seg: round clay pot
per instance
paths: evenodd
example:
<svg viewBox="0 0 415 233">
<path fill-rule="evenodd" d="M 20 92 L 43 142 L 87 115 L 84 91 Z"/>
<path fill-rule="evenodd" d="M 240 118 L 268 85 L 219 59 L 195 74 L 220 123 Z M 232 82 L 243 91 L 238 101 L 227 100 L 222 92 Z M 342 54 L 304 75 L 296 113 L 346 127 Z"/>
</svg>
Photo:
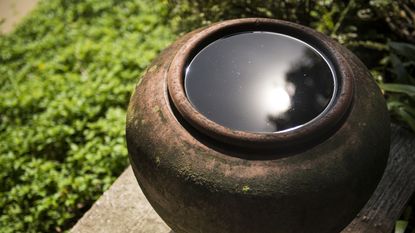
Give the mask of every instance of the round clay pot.
<svg viewBox="0 0 415 233">
<path fill-rule="evenodd" d="M 353 219 L 369 198 L 380 180 L 387 162 L 389 147 L 389 120 L 383 96 L 362 62 L 348 50 L 326 36 L 311 29 L 297 24 L 278 20 L 249 18 L 225 21 L 197 30 L 183 36 L 162 52 L 147 70 L 136 87 L 128 107 L 126 134 L 131 164 L 139 184 L 145 195 L 160 217 L 177 233 L 327 233 L 338 233 Z M 327 59 L 334 77 L 333 92 L 329 102 L 321 113 L 308 122 L 273 132 L 240 129 L 223 124 L 200 111 L 190 99 L 187 87 L 187 68 L 206 47 L 222 38 L 250 32 L 264 32 L 282 34 L 306 43 Z M 207 75 L 216 74 L 212 68 Z"/>
</svg>

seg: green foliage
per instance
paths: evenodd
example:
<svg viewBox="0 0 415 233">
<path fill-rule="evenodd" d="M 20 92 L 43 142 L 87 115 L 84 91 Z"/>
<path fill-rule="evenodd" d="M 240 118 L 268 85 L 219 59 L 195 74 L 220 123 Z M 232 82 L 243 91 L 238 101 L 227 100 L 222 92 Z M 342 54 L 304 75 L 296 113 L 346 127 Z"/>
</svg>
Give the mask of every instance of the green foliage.
<svg viewBox="0 0 415 233">
<path fill-rule="evenodd" d="M 395 225 L 395 229 L 394 233 L 401 233 L 410 232 L 414 233 L 415 231 L 415 229 L 413 229 L 413 226 L 407 226 L 409 225 L 409 221 L 412 220 L 411 218 L 413 214 L 413 211 L 411 206 L 409 206 L 405 208 L 401 216 L 400 220 L 396 221 Z"/>
<path fill-rule="evenodd" d="M 371 2 L 378 14 L 383 16 L 390 29 L 396 34 L 404 40 L 415 44 L 415 1 L 411 0 L 399 0 L 395 1 L 387 0 L 371 0 Z"/>
<path fill-rule="evenodd" d="M 415 69 L 415 45 L 407 43 L 388 42 L 390 53 L 389 60 L 392 68 L 391 71 L 395 83 L 381 83 L 380 86 L 383 90 L 387 92 L 387 106 L 394 118 L 409 125 L 414 132 L 415 130 L 415 77 L 414 73 Z"/>
<path fill-rule="evenodd" d="M 141 73 L 160 50 L 167 46 L 175 37 L 171 30 L 166 3 L 143 0 L 142 1 L 94 0 L 80 1 L 50 0 L 40 2 L 39 6 L 12 34 L 0 36 L 0 232 L 59 232 L 68 229 L 112 183 L 128 164 L 127 153 L 124 138 L 125 112 L 130 94 Z"/>
<path fill-rule="evenodd" d="M 408 223 L 409 222 L 405 221 L 400 220 L 396 222 L 395 229 L 395 233 L 404 233 L 407 227 Z"/>
</svg>

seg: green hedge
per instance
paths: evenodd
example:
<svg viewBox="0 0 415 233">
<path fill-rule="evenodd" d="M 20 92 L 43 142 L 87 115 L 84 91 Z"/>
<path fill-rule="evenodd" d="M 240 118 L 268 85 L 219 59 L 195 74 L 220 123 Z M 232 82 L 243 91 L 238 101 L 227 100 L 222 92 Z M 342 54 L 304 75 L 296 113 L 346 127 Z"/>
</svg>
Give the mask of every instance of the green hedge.
<svg viewBox="0 0 415 233">
<path fill-rule="evenodd" d="M 93 0 L 81 1 L 50 0 L 40 2 L 39 6 L 12 34 L 0 37 L 0 223 L 0 232 L 58 232 L 69 228 L 111 184 L 128 164 L 127 153 L 124 137 L 125 115 L 130 94 L 141 73 L 156 55 L 176 37 L 172 32 L 166 4 L 162 2 L 146 1 Z"/>
</svg>

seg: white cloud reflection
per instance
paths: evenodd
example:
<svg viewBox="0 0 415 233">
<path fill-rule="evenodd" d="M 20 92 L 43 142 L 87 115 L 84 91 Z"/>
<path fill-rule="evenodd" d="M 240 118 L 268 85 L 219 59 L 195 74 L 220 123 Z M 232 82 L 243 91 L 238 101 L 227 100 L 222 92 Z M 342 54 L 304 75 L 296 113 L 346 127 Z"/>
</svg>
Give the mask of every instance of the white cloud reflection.
<svg viewBox="0 0 415 233">
<path fill-rule="evenodd" d="M 275 116 L 287 111 L 291 106 L 291 97 L 284 85 L 278 85 L 274 84 L 272 85 L 264 85 L 261 90 L 259 98 L 259 103 L 261 104 L 262 110 L 267 114 L 265 115 Z"/>
</svg>

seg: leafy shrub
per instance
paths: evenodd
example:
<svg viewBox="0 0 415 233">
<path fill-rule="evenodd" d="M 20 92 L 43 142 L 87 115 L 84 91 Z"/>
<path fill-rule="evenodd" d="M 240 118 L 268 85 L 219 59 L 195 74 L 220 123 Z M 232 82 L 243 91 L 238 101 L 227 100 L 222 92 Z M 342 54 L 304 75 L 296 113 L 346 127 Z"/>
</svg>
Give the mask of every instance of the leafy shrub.
<svg viewBox="0 0 415 233">
<path fill-rule="evenodd" d="M 393 75 L 395 83 L 381 83 L 381 88 L 387 92 L 387 105 L 393 117 L 402 122 L 406 122 L 415 132 L 415 77 L 414 73 L 415 67 L 415 45 L 407 43 L 388 42 L 388 46 L 391 53 L 389 59 L 392 67 L 391 71 Z"/>
<path fill-rule="evenodd" d="M 128 164 L 127 152 L 124 140 L 125 112 L 130 94 L 141 73 L 158 52 L 171 42 L 175 37 L 170 28 L 167 6 L 164 2 L 142 1 L 94 0 L 80 1 L 50 0 L 41 2 L 34 12 L 11 34 L 0 36 L 0 223 L 0 232 L 58 232 L 68 229 L 112 183 Z"/>
</svg>

